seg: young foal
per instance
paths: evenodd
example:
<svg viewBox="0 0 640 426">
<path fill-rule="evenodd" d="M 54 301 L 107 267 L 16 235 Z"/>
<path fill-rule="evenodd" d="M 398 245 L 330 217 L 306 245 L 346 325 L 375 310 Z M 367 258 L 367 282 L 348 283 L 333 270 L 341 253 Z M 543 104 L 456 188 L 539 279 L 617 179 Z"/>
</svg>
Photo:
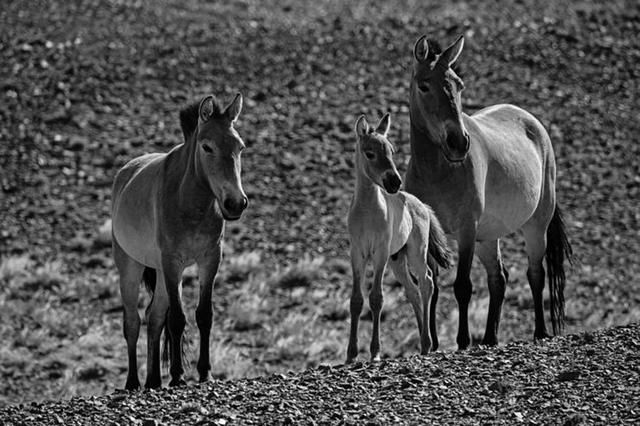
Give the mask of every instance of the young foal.
<svg viewBox="0 0 640 426">
<path fill-rule="evenodd" d="M 139 388 L 136 358 L 136 343 L 139 335 L 140 321 L 137 308 L 140 283 L 143 277 L 148 287 L 153 288 L 153 298 L 147 310 L 148 333 L 147 376 L 145 387 L 154 388 L 161 386 L 160 364 L 160 336 L 164 327 L 168 325 L 169 339 L 171 385 L 183 384 L 182 336 L 186 321 L 181 301 L 181 275 L 187 265 L 197 262 L 201 286 L 196 318 L 200 334 L 200 354 L 197 368 L 201 382 L 207 380 L 210 368 L 209 353 L 209 338 L 212 321 L 212 288 L 221 258 L 221 244 L 225 220 L 238 220 L 248 203 L 240 178 L 240 155 L 245 145 L 233 126 L 241 110 L 243 98 L 239 95 L 224 109 L 212 95 L 207 96 L 200 102 L 181 111 L 180 118 L 185 142 L 166 154 L 147 154 L 130 161 L 116 175 L 113 190 L 113 254 L 120 276 L 120 286 L 124 309 L 124 334 L 127 342 L 129 365 L 126 389 Z"/>
<path fill-rule="evenodd" d="M 351 327 L 346 362 L 352 362 L 357 356 L 358 350 L 357 335 L 359 318 L 363 303 L 362 291 L 367 263 L 372 260 L 374 269 L 374 282 L 368 298 L 373 317 L 373 329 L 370 350 L 372 360 L 379 360 L 379 332 L 380 314 L 383 302 L 382 280 L 388 260 L 391 255 L 391 267 L 397 279 L 402 282 L 415 314 L 421 338 L 421 352 L 426 355 L 432 346 L 430 330 L 435 337 L 435 325 L 430 328 L 430 315 L 436 315 L 430 306 L 434 289 L 432 274 L 427 262 L 429 254 L 442 266 L 448 266 L 450 253 L 446 247 L 446 237 L 431 209 L 410 194 L 400 191 L 401 180 L 392 158 L 393 149 L 386 137 L 390 124 L 390 117 L 387 113 L 380 121 L 375 131 L 371 130 L 364 116 L 357 120 L 355 128 L 357 137 L 356 152 L 356 187 L 348 217 L 348 227 L 350 235 L 353 284 L 350 306 L 351 314 Z M 412 274 L 417 278 L 418 287 L 413 283 Z"/>
<path fill-rule="evenodd" d="M 476 242 L 478 255 L 487 272 L 490 297 L 489 309 L 483 344 L 497 345 L 498 327 L 508 274 L 502 262 L 499 245 L 500 238 L 519 229 L 523 231 L 529 263 L 527 276 L 533 297 L 535 312 L 535 339 L 547 337 L 544 317 L 543 296 L 545 273 L 542 261 L 546 256 L 553 330 L 556 334 L 562 329 L 564 310 L 564 259 L 572 257 L 555 191 L 556 168 L 553 148 L 549 136 L 540 122 L 527 111 L 512 105 L 494 105 L 468 116 L 461 110 L 461 93 L 465 85 L 452 68 L 463 47 L 463 36 L 442 52 L 423 36 L 416 43 L 414 49 L 415 62 L 410 87 L 411 157 L 406 177 L 406 189 L 423 201 L 430 204 L 441 219 L 444 229 L 457 240 L 459 257 L 454 289 L 459 308 L 458 346 L 461 350 L 469 346 L 468 306 L 472 291 L 470 273 Z"/>
</svg>

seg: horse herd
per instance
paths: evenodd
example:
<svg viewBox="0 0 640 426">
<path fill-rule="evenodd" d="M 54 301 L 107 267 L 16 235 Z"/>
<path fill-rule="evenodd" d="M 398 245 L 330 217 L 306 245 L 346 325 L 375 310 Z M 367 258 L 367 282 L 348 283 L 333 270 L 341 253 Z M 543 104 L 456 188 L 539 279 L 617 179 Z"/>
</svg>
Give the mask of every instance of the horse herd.
<svg viewBox="0 0 640 426">
<path fill-rule="evenodd" d="M 373 129 L 363 115 L 356 121 L 356 186 L 348 217 L 353 283 L 350 302 L 351 324 L 346 362 L 352 362 L 358 354 L 357 332 L 363 301 L 364 270 L 368 262 L 373 263 L 374 275 L 368 301 L 374 318 L 370 352 L 372 360 L 378 359 L 380 314 L 383 302 L 382 279 L 387 263 L 404 287 L 416 317 L 423 355 L 438 347 L 434 312 L 438 296 L 438 268 L 452 263 L 445 233 L 458 241 L 458 257 L 454 291 L 459 310 L 457 343 L 460 350 L 469 347 L 468 308 L 472 290 L 470 272 L 473 256 L 477 254 L 487 272 L 490 302 L 483 344 L 497 345 L 500 316 L 508 275 L 501 258 L 499 238 L 518 230 L 523 231 L 528 259 L 527 277 L 533 297 L 535 313 L 534 340 L 548 337 L 544 316 L 543 293 L 546 267 L 553 334 L 562 332 L 564 312 L 564 262 L 571 259 L 571 251 L 555 192 L 555 158 L 549 135 L 538 120 L 521 108 L 505 104 L 487 107 L 470 116 L 462 112 L 461 95 L 464 85 L 454 68 L 464 44 L 462 36 L 445 49 L 423 36 L 416 41 L 410 89 L 410 137 L 411 155 L 404 186 L 392 158 L 394 148 L 387 138 L 391 118 L 387 113 Z M 196 316 L 200 337 L 198 370 L 200 382 L 208 380 L 210 369 L 209 340 L 212 323 L 212 287 L 220 262 L 224 221 L 238 219 L 249 204 L 241 184 L 241 153 L 245 146 L 234 125 L 243 107 L 240 93 L 226 107 L 211 95 L 179 112 L 185 142 L 165 154 L 147 154 L 129 161 L 115 176 L 112 201 L 113 255 L 119 273 L 124 312 L 124 333 L 128 350 L 128 374 L 125 389 L 139 389 L 136 348 L 141 322 L 137 308 L 141 280 L 154 295 L 147 309 L 148 336 L 146 388 L 161 387 L 160 342 L 162 331 L 167 328 L 171 386 L 184 384 L 182 342 L 186 321 L 181 298 L 181 274 L 186 267 L 196 262 L 201 286 Z"/>
</svg>

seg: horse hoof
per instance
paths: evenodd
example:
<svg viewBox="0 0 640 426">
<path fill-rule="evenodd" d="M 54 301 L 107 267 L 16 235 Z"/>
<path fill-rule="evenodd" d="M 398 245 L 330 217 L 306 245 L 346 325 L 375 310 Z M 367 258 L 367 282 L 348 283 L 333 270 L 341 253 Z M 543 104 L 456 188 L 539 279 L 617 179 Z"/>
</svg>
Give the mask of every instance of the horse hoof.
<svg viewBox="0 0 640 426">
<path fill-rule="evenodd" d="M 205 383 L 210 381 L 210 375 L 208 374 L 204 374 L 206 375 L 200 375 L 199 380 L 200 383 Z"/>
<path fill-rule="evenodd" d="M 126 385 L 125 386 L 125 390 L 130 391 L 135 391 L 139 389 L 140 388 L 140 384 L 139 381 L 127 381 Z"/>
<path fill-rule="evenodd" d="M 486 338 L 482 340 L 482 345 L 491 346 L 497 346 L 498 344 L 498 343 L 497 339 L 489 339 Z"/>
<path fill-rule="evenodd" d="M 553 336 L 551 336 L 545 331 L 541 333 L 535 333 L 534 336 L 534 342 L 540 341 L 542 340 L 549 339 Z"/>
<path fill-rule="evenodd" d="M 177 378 L 179 379 L 172 379 L 170 383 L 169 384 L 170 387 L 177 387 L 186 386 L 186 381 L 181 378 Z"/>
<path fill-rule="evenodd" d="M 357 357 L 348 357 L 345 362 L 345 366 L 346 365 L 354 364 L 356 361 Z"/>
<path fill-rule="evenodd" d="M 381 361 L 381 358 L 379 354 L 371 357 L 371 362 L 372 362 L 376 363 Z"/>
</svg>

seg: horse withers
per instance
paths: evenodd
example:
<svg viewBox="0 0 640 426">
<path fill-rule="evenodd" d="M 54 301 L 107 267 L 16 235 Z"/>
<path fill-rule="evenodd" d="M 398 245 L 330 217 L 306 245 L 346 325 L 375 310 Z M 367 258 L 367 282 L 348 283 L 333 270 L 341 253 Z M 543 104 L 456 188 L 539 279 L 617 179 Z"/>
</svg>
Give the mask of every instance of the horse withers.
<svg viewBox="0 0 640 426">
<path fill-rule="evenodd" d="M 556 200 L 556 166 L 553 148 L 547 131 L 533 115 L 516 106 L 504 104 L 487 107 L 470 116 L 462 112 L 461 93 L 465 84 L 452 68 L 463 49 L 462 36 L 444 50 L 422 35 L 414 45 L 414 63 L 410 87 L 410 131 L 411 157 L 406 176 L 406 189 L 433 208 L 447 233 L 457 239 L 459 256 L 454 291 L 459 308 L 458 348 L 463 349 L 469 347 L 468 307 L 472 291 L 470 273 L 474 252 L 487 270 L 490 302 L 483 344 L 494 345 L 498 342 L 498 328 L 508 275 L 501 258 L 499 238 L 518 230 L 523 231 L 528 259 L 527 277 L 532 292 L 535 312 L 535 340 L 547 337 L 544 315 L 543 294 L 545 275 L 542 259 L 546 258 L 550 297 L 551 319 L 554 334 L 561 333 L 564 315 L 564 261 L 572 255 L 561 213 Z"/>
<path fill-rule="evenodd" d="M 434 261 L 445 267 L 449 265 L 450 255 L 446 245 L 446 237 L 432 210 L 412 195 L 400 190 L 402 181 L 392 159 L 393 147 L 386 137 L 390 126 L 390 117 L 387 113 L 380 121 L 375 130 L 371 129 L 363 115 L 357 120 L 355 128 L 357 140 L 355 153 L 356 185 L 348 217 L 348 228 L 350 236 L 353 283 L 350 305 L 351 324 L 347 356 L 347 362 L 354 361 L 358 353 L 357 337 L 359 318 L 363 304 L 362 288 L 364 283 L 366 265 L 371 261 L 374 269 L 373 285 L 369 295 L 369 302 L 373 318 L 373 328 L 370 351 L 372 361 L 378 360 L 380 351 L 379 333 L 380 315 L 383 303 L 382 280 L 388 262 L 396 277 L 403 285 L 414 311 L 421 339 L 421 352 L 425 354 L 437 347 L 437 336 L 435 332 L 435 306 L 437 295 L 428 261 Z"/>
<path fill-rule="evenodd" d="M 241 184 L 241 153 L 245 146 L 234 126 L 242 107 L 242 97 L 239 93 L 227 107 L 223 107 L 214 96 L 210 95 L 180 112 L 180 120 L 185 142 L 166 153 L 147 154 L 129 161 L 116 175 L 113 188 L 112 209 L 113 254 L 120 277 L 120 286 L 124 309 L 124 333 L 127 344 L 129 366 L 125 389 L 136 389 L 140 386 L 137 373 L 136 347 L 140 326 L 140 320 L 137 309 L 140 283 L 143 279 L 153 295 L 146 312 L 148 327 L 147 375 L 145 387 L 154 388 L 161 386 L 160 361 L 160 337 L 165 326 L 169 334 L 169 345 L 171 385 L 183 385 L 182 339 L 186 321 L 181 298 L 181 278 L 184 268 L 197 262 L 200 282 L 200 294 L 196 314 L 196 319 L 200 334 L 200 352 L 197 368 L 201 382 L 207 380 L 210 371 L 209 340 L 212 323 L 212 288 L 221 258 L 221 246 L 225 220 L 237 220 L 248 205 L 248 201 Z"/>
</svg>

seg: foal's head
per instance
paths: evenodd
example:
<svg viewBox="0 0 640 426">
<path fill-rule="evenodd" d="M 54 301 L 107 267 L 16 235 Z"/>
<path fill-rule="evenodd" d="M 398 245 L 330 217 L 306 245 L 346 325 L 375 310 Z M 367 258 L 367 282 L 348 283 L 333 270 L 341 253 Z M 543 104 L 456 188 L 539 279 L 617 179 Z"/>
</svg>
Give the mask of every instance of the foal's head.
<svg viewBox="0 0 640 426">
<path fill-rule="evenodd" d="M 427 41 L 426 36 L 422 36 L 417 41 L 414 47 L 414 55 L 415 61 L 410 88 L 410 108 L 412 124 L 428 134 L 429 138 L 440 146 L 445 157 L 452 162 L 458 162 L 464 160 L 468 152 L 470 144 L 469 137 L 462 120 L 461 95 L 464 85 L 461 79 L 451 68 L 462 51 L 464 39 L 461 35 L 454 43 L 441 52 L 438 46 L 434 43 Z"/>
<path fill-rule="evenodd" d="M 212 95 L 204 97 L 200 103 L 198 109 L 197 128 L 195 134 L 195 153 L 196 169 L 199 175 L 205 179 L 217 200 L 223 216 L 226 220 L 234 220 L 239 218 L 248 204 L 248 200 L 243 190 L 240 176 L 241 170 L 241 153 L 245 146 L 240 136 L 233 126 L 239 115 L 242 107 L 242 94 L 237 94 L 233 101 L 224 109 Z"/>
<path fill-rule="evenodd" d="M 386 137 L 390 127 L 390 114 L 385 114 L 381 119 L 375 130 L 370 128 L 364 115 L 360 116 L 356 123 L 355 128 L 357 138 L 356 155 L 358 159 L 357 165 L 360 173 L 364 173 L 370 180 L 391 194 L 398 192 L 402 183 L 400 176 L 392 159 L 394 148 Z"/>
</svg>

